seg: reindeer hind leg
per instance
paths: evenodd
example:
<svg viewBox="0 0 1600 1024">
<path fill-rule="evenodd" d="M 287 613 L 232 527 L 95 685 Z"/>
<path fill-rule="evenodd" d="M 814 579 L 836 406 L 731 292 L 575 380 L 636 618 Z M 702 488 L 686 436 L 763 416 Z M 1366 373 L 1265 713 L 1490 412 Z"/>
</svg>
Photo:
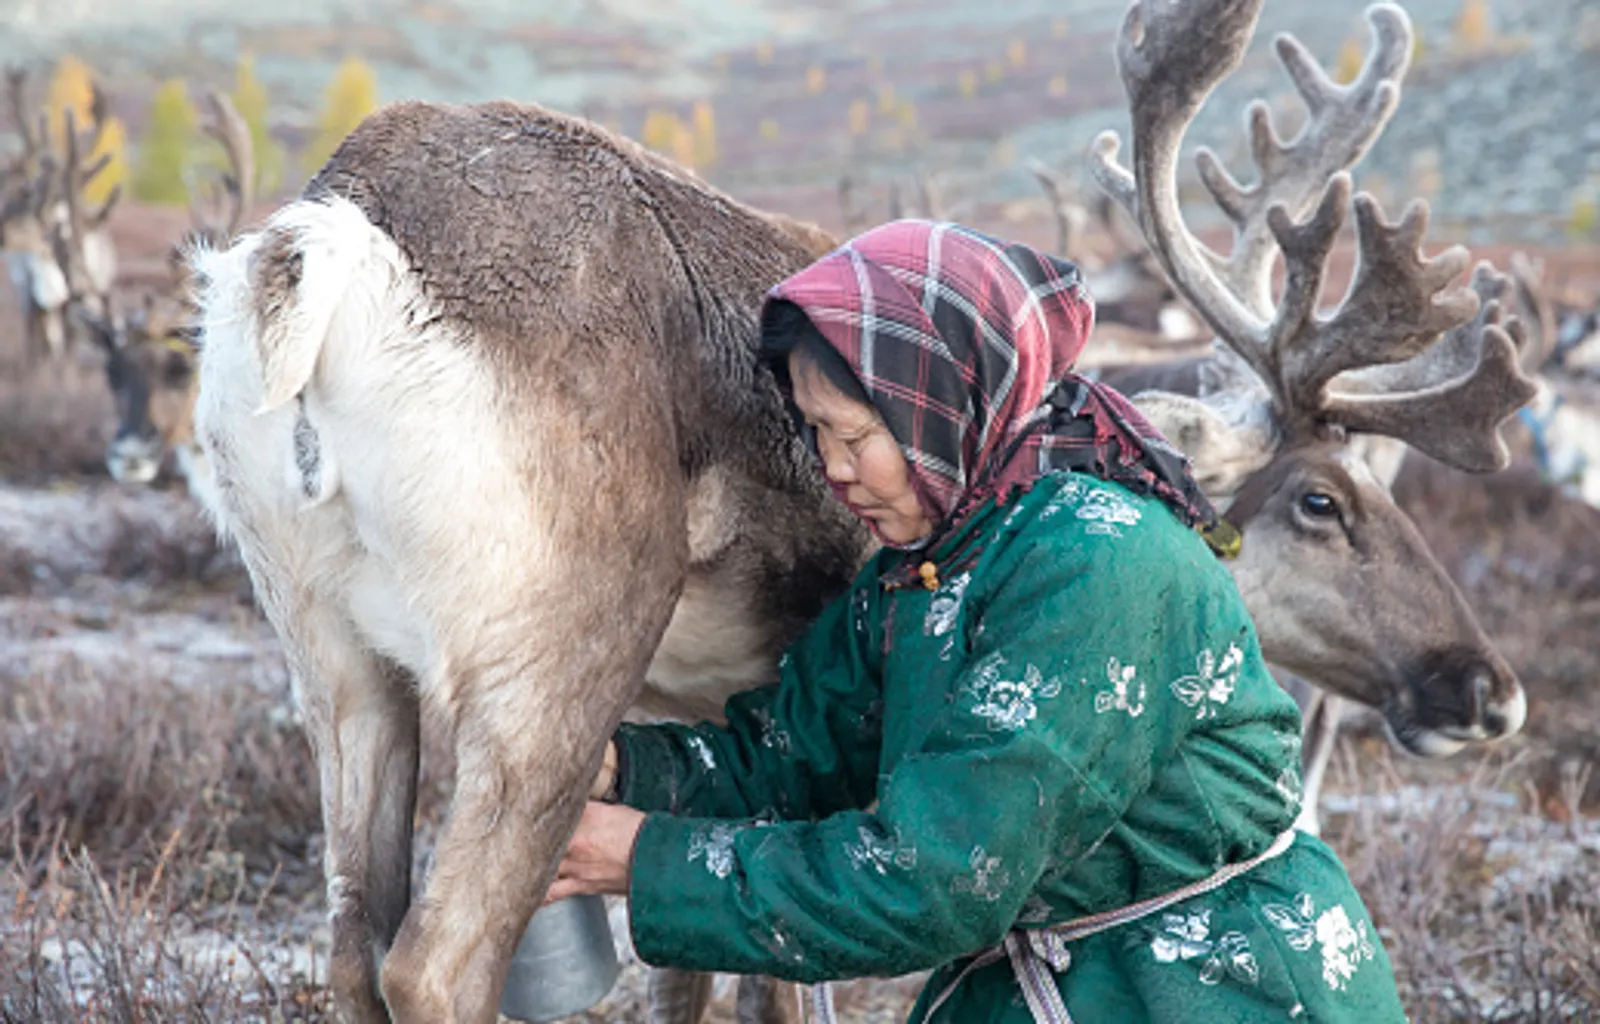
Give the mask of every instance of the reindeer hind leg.
<svg viewBox="0 0 1600 1024">
<path fill-rule="evenodd" d="M 415 686 L 408 673 L 363 647 L 336 608 L 304 609 L 285 636 L 301 691 L 307 731 L 318 762 L 326 846 L 324 860 L 333 941 L 329 976 L 338 1004 L 357 1022 L 386 1022 L 390 1019 L 379 992 L 379 968 L 409 906 L 412 833 L 419 759 L 420 724 Z"/>
</svg>

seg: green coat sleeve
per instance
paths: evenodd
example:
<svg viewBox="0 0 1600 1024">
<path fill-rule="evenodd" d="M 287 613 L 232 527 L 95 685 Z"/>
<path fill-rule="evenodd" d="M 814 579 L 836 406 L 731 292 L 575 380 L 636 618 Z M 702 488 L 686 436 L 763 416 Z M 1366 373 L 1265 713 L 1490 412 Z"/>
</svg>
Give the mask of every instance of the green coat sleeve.
<svg viewBox="0 0 1600 1024">
<path fill-rule="evenodd" d="M 781 658 L 779 683 L 734 695 L 725 706 L 726 725 L 623 725 L 618 733 L 621 802 L 642 810 L 716 818 L 758 817 L 804 819 L 864 806 L 872 800 L 877 781 L 882 706 L 874 630 L 870 627 L 875 575 L 870 565 L 854 589 L 831 603 Z"/>
<path fill-rule="evenodd" d="M 1150 633 L 1172 610 L 1148 581 L 1172 576 L 1171 552 L 1119 548 L 1115 566 L 1102 545 L 1057 544 L 1021 555 L 976 611 L 970 654 L 948 689 L 927 696 L 948 704 L 931 729 L 883 782 L 876 811 L 839 813 L 823 821 L 772 824 L 649 816 L 635 846 L 631 907 L 635 946 L 646 962 L 692 969 L 768 974 L 799 981 L 903 973 L 935 966 L 998 942 L 1015 921 L 1043 871 L 1080 856 L 1106 835 L 1146 781 L 1161 729 L 1137 728 L 1126 714 L 1097 713 L 1096 700 L 1108 687 L 1104 656 L 1080 656 L 1077 647 L 1148 650 Z M 1106 602 L 1103 584 L 1111 577 L 1140 581 L 1149 603 Z"/>
</svg>

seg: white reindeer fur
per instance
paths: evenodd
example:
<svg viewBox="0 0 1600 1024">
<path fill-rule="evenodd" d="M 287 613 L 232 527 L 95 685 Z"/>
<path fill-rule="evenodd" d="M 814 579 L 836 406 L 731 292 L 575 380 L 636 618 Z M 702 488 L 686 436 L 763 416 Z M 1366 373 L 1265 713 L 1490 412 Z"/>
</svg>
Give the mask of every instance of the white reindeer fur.
<svg viewBox="0 0 1600 1024">
<path fill-rule="evenodd" d="M 294 230 L 304 257 L 300 287 L 278 326 L 257 336 L 248 271 L 261 235 L 246 236 L 228 251 L 206 253 L 198 260 L 207 295 L 196 424 L 203 449 L 234 461 L 220 481 L 232 505 L 255 507 L 250 522 L 283 532 L 272 537 L 237 537 L 257 579 L 314 581 L 318 603 L 346 609 L 360 643 L 411 670 L 427 695 L 444 679 L 443 651 L 482 648 L 478 631 L 496 632 L 494 612 L 549 553 L 538 551 L 537 502 L 522 476 L 506 469 L 514 461 L 505 419 L 493 409 L 494 383 L 466 346 L 427 336 L 447 330 L 430 313 L 397 247 L 346 200 L 291 203 L 268 224 Z M 308 475 L 296 461 L 296 427 L 315 441 L 319 472 Z M 496 573 L 456 571 L 467 563 L 505 568 L 495 592 L 468 589 Z M 281 632 L 291 612 L 269 587 L 262 600 Z M 219 528 L 237 533 L 224 514 Z M 460 633 L 447 644 L 440 630 Z"/>
<path fill-rule="evenodd" d="M 443 331 L 397 247 L 350 202 L 337 199 L 287 205 L 267 226 L 293 229 L 303 256 L 300 288 L 276 328 L 257 336 L 249 269 L 261 236 L 247 235 L 229 250 L 201 253 L 196 262 L 206 289 L 196 433 L 217 486 L 237 488 L 229 502 L 254 508 L 248 520 L 280 532 L 270 537 L 237 536 L 270 616 L 286 637 L 307 632 L 300 620 L 313 607 L 353 618 L 353 641 L 411 670 L 426 697 L 449 700 L 436 690 L 444 675 L 443 652 L 528 647 L 505 633 L 518 623 L 504 595 L 526 591 L 560 553 L 541 549 L 537 494 L 560 492 L 560 480 L 530 480 L 506 426 L 518 420 L 493 405 L 497 384 L 460 340 L 428 336 Z M 715 717 L 728 696 L 774 675 L 765 627 L 748 607 L 691 573 L 647 675 L 651 711 L 683 717 Z M 688 540 L 692 561 L 709 563 L 731 540 L 714 511 L 727 484 L 715 467 L 698 479 L 688 499 Z M 296 462 L 296 427 L 314 437 L 320 471 L 311 481 Z M 313 580 L 318 593 L 309 603 L 273 593 L 273 581 Z M 216 496 L 208 500 L 221 532 L 239 534 Z M 463 564 L 501 566 L 502 574 L 456 571 Z M 231 472 L 218 473 L 219 452 L 235 460 Z"/>
</svg>

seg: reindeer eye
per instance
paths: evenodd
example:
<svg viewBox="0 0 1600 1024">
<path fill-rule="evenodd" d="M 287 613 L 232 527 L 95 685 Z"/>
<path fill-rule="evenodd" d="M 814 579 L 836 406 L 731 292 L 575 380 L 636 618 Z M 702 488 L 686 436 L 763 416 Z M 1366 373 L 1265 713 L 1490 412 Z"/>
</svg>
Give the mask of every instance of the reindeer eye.
<svg viewBox="0 0 1600 1024">
<path fill-rule="evenodd" d="M 1320 492 L 1309 492 L 1302 497 L 1300 502 L 1302 511 L 1307 515 L 1313 518 L 1330 518 L 1338 515 L 1338 505 L 1330 495 Z"/>
<path fill-rule="evenodd" d="M 181 388 L 187 385 L 192 375 L 192 365 L 189 359 L 175 352 L 167 353 L 163 369 L 163 380 L 167 387 L 174 388 Z"/>
</svg>

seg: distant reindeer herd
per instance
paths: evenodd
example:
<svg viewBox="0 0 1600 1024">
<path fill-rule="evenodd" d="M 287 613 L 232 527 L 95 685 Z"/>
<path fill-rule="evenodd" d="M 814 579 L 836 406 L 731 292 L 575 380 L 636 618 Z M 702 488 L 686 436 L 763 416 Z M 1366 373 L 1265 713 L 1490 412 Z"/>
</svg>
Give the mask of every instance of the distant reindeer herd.
<svg viewBox="0 0 1600 1024">
<path fill-rule="evenodd" d="M 729 692 L 767 679 L 781 644 L 850 576 L 867 543 L 805 469 L 788 420 L 755 366 L 752 329 L 761 293 L 837 243 L 821 228 L 737 203 L 671 162 L 591 124 L 526 105 L 392 105 L 357 128 L 305 191 L 257 231 L 241 232 L 253 201 L 250 134 L 224 97 L 212 96 L 206 127 L 229 158 L 212 204 L 173 251 L 171 281 L 135 295 L 119 289 L 105 225 L 117 196 L 91 209 L 83 199 L 104 101 L 57 155 L 17 72 L 7 82 L 20 153 L 0 175 L 0 233 L 24 307 L 30 353 L 59 361 L 78 337 L 101 350 L 120 419 L 106 461 L 118 481 L 149 483 L 170 454 L 199 498 L 238 542 L 267 614 L 284 639 L 322 768 L 336 996 L 354 1018 L 491 1019 L 494 1001 L 459 997 L 465 979 L 500 983 L 519 926 L 537 903 L 608 729 L 640 697 L 684 717 L 716 711 Z M 1232 569 L 1274 666 L 1305 681 L 1307 827 L 1342 699 L 1378 708 L 1399 745 L 1429 757 L 1516 732 L 1526 712 L 1520 684 L 1389 490 L 1408 447 L 1456 468 L 1485 473 L 1507 464 L 1501 424 L 1519 416 L 1550 479 L 1600 508 L 1600 418 L 1587 375 L 1600 378 L 1600 330 L 1591 304 L 1552 295 L 1532 261 L 1468 270 L 1465 250 L 1423 255 L 1427 208 L 1418 200 L 1392 223 L 1350 175 L 1394 113 L 1411 53 L 1411 25 L 1397 6 L 1370 8 L 1374 44 L 1358 76 L 1339 86 L 1289 37 L 1276 50 L 1310 114 L 1294 140 L 1279 140 L 1260 100 L 1251 109 L 1255 181 L 1243 185 L 1202 149 L 1199 177 L 1235 231 L 1228 254 L 1205 248 L 1186 226 L 1178 199 L 1178 151 L 1188 124 L 1249 43 L 1261 0 L 1203 0 L 1153 7 L 1117 43 L 1133 128 L 1131 165 L 1119 164 L 1114 136 L 1097 142 L 1092 167 L 1104 197 L 1084 204 L 1059 173 L 1035 164 L 1061 253 L 1083 265 L 1099 314 L 1092 349 L 1103 373 L 1190 455 L 1208 495 L 1244 538 Z M 419 701 L 455 724 L 460 782 L 424 904 L 412 905 L 408 877 Z M 1317 308 L 1339 230 L 1354 213 L 1358 265 L 1346 295 L 1331 311 Z M 927 178 L 891 196 L 889 215 L 946 213 Z M 551 497 L 583 480 L 589 494 L 621 496 L 604 517 Z M 844 178 L 840 213 L 851 231 L 872 222 Z M 557 439 L 582 434 L 608 458 L 577 459 Z M 626 252 L 633 290 L 582 269 L 617 266 Z M 507 703 L 556 709 L 587 701 L 584 711 L 506 717 Z M 793 1019 L 774 994 L 749 1019 Z"/>
</svg>

